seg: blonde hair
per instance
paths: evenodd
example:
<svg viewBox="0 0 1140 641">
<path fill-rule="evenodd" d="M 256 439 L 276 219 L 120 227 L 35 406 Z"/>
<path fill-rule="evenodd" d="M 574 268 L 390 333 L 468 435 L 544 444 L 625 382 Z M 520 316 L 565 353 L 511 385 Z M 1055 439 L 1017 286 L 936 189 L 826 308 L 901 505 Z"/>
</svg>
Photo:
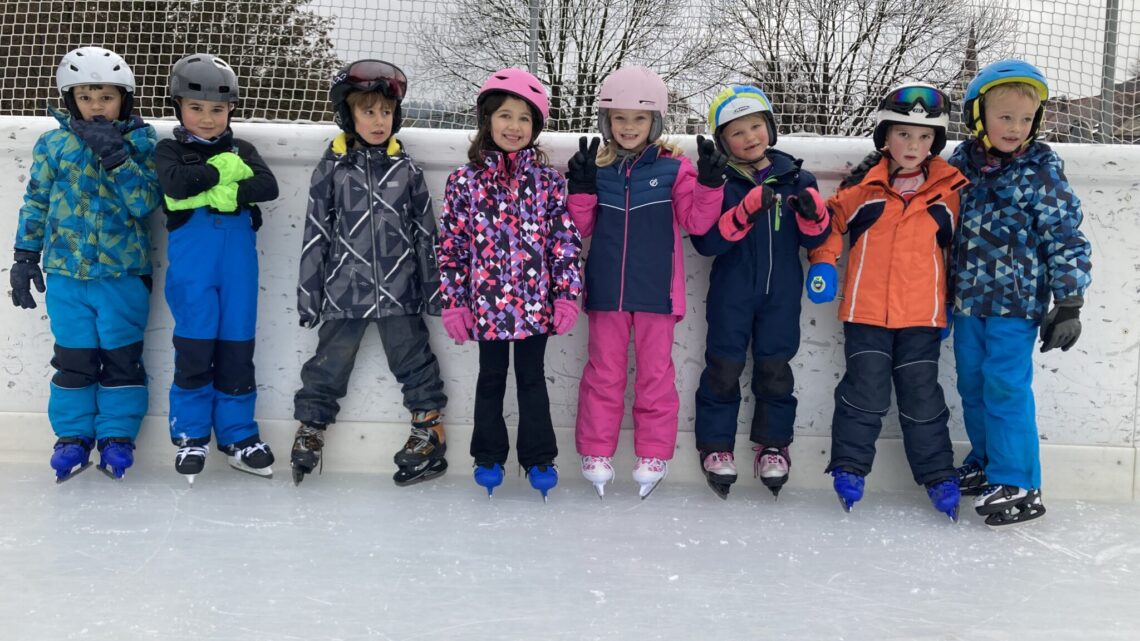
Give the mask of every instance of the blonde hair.
<svg viewBox="0 0 1140 641">
<path fill-rule="evenodd" d="M 603 167 L 608 166 L 617 161 L 620 147 L 614 140 L 610 140 L 601 148 L 598 154 L 596 163 L 598 167 Z M 667 154 L 674 157 L 679 157 L 684 154 L 681 148 L 669 141 L 666 137 L 662 137 L 646 146 L 656 145 L 661 149 L 661 153 Z"/>
<path fill-rule="evenodd" d="M 345 100 L 351 109 L 365 109 L 373 107 L 378 104 L 382 107 L 394 110 L 397 104 L 395 100 L 388 97 L 377 91 L 352 91 L 346 96 Z"/>
<path fill-rule="evenodd" d="M 995 86 L 987 91 L 983 97 L 983 104 L 988 104 L 991 99 L 996 99 L 1006 95 L 1014 94 L 1020 97 L 1031 99 L 1035 104 L 1039 105 L 1041 101 L 1038 91 L 1035 87 L 1027 83 L 1019 82 L 1011 82 Z"/>
</svg>

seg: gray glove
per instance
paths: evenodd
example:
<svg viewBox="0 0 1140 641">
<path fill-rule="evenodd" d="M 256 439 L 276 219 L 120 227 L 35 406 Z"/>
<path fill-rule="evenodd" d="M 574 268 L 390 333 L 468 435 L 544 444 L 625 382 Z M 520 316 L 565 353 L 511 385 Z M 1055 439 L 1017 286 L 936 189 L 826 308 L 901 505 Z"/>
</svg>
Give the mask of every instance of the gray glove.
<svg viewBox="0 0 1140 641">
<path fill-rule="evenodd" d="M 1081 324 L 1079 318 L 1080 309 L 1083 304 L 1083 297 L 1075 296 L 1055 302 L 1053 309 L 1048 313 L 1040 328 L 1040 336 L 1042 343 L 1039 351 L 1043 353 L 1059 346 L 1063 351 L 1068 351 L 1077 341 L 1081 333 Z"/>
</svg>

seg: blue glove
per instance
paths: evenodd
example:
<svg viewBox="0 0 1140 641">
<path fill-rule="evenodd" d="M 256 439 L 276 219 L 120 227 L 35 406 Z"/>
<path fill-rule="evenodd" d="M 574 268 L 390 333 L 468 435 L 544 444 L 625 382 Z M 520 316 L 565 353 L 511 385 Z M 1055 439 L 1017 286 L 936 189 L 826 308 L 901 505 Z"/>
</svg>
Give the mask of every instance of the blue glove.
<svg viewBox="0 0 1140 641">
<path fill-rule="evenodd" d="M 835 299 L 837 287 L 837 272 L 835 266 L 827 263 L 814 263 L 808 272 L 805 284 L 809 300 L 817 304 L 830 302 Z"/>
<path fill-rule="evenodd" d="M 941 328 L 940 336 L 940 340 L 944 341 L 951 335 L 953 326 L 953 321 L 954 307 L 952 303 L 948 303 L 946 307 L 947 326 L 945 328 Z"/>
<path fill-rule="evenodd" d="M 124 163 L 128 157 L 128 152 L 121 132 L 114 122 L 99 116 L 92 120 L 72 119 L 69 125 L 70 129 L 85 142 L 99 158 L 105 169 L 109 171 Z"/>
</svg>

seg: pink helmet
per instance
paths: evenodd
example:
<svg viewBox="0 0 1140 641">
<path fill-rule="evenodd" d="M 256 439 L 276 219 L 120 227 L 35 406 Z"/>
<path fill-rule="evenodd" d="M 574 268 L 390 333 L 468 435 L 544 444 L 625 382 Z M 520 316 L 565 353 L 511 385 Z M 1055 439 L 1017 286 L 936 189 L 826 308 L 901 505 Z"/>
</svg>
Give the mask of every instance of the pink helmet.
<svg viewBox="0 0 1140 641">
<path fill-rule="evenodd" d="M 599 129 L 607 140 L 612 139 L 608 109 L 646 110 L 655 112 L 649 139 L 651 143 L 661 135 L 668 106 L 668 90 L 664 82 L 657 74 L 647 67 L 634 65 L 620 68 L 609 75 L 602 83 L 598 101 L 598 109 Z"/>
<path fill-rule="evenodd" d="M 550 107 L 545 87 L 535 76 L 524 70 L 515 68 L 506 68 L 495 72 L 490 75 L 480 88 L 476 104 L 476 115 L 477 121 L 482 122 L 483 117 L 482 108 L 484 101 L 489 94 L 496 92 L 506 93 L 521 99 L 531 105 L 539 114 L 539 121 L 533 135 L 538 136 L 549 116 Z"/>
</svg>

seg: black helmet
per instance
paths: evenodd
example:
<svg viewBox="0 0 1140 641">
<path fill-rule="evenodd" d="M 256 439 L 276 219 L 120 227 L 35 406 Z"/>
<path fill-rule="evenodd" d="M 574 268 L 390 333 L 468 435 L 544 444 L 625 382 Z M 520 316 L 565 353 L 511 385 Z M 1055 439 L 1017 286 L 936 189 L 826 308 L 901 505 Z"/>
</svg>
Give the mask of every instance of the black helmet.
<svg viewBox="0 0 1140 641">
<path fill-rule="evenodd" d="M 395 101 L 396 105 L 393 116 L 392 131 L 393 135 L 399 131 L 402 118 L 401 103 L 407 91 L 407 79 L 405 73 L 394 65 L 384 61 L 372 59 L 366 59 L 351 63 L 336 73 L 332 80 L 329 92 L 329 98 L 333 108 L 335 121 L 341 129 L 350 134 L 355 134 L 351 110 L 346 101 L 348 94 L 355 91 L 365 92 L 378 91 L 386 97 Z"/>
</svg>

